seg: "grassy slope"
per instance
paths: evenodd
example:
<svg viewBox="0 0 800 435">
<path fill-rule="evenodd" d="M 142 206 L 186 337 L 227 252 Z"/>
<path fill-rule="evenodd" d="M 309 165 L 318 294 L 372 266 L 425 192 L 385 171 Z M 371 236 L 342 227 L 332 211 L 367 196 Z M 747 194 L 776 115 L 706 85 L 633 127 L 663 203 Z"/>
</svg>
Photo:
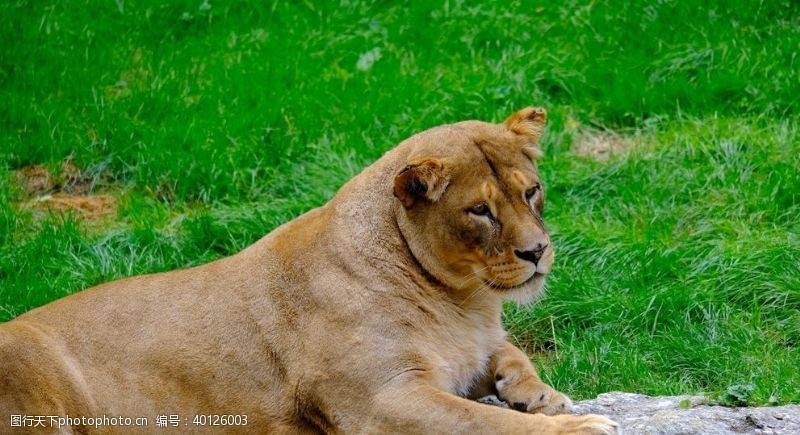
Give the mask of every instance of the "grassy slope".
<svg viewBox="0 0 800 435">
<path fill-rule="evenodd" d="M 0 172 L 0 320 L 82 288 L 117 277 L 196 264 L 239 250 L 278 224 L 330 198 L 340 184 L 401 139 L 427 126 L 470 118 L 497 120 L 531 102 L 549 107 L 552 117 L 542 168 L 548 188 L 547 218 L 556 239 L 558 260 L 545 301 L 532 309 L 508 307 L 506 320 L 515 338 L 541 361 L 544 376 L 578 398 L 617 388 L 655 394 L 700 391 L 720 393 L 738 385 L 755 387 L 732 389 L 749 403 L 800 401 L 800 271 L 800 133 L 798 129 L 800 10 L 791 1 L 695 6 L 693 2 L 596 2 L 536 3 L 508 2 L 471 6 L 455 2 L 409 8 L 388 3 L 230 2 L 193 0 L 180 2 L 58 2 L 0 2 L 0 163 L 8 170 L 42 162 L 55 168 L 67 155 L 100 179 L 98 190 L 123 188 L 118 219 L 99 228 L 55 215 L 40 221 L 15 205 L 23 199 L 7 171 Z M 570 151 L 579 125 L 614 128 L 634 136 L 635 150 L 602 163 L 578 157 Z"/>
</svg>

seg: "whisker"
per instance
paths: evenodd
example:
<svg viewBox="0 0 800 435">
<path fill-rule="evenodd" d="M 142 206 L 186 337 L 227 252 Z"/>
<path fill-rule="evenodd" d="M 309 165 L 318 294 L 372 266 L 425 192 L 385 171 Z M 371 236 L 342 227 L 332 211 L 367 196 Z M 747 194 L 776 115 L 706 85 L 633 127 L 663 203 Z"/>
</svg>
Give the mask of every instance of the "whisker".
<svg viewBox="0 0 800 435">
<path fill-rule="evenodd" d="M 492 286 L 496 284 L 494 279 L 493 278 L 488 281 L 490 282 L 485 282 L 475 290 L 457 306 L 461 307 L 468 301 L 473 297 L 479 293 L 490 288 Z"/>
<path fill-rule="evenodd" d="M 482 272 L 491 267 L 491 265 L 488 265 L 464 277 L 458 284 L 459 287 L 474 277 L 479 273 Z"/>
</svg>

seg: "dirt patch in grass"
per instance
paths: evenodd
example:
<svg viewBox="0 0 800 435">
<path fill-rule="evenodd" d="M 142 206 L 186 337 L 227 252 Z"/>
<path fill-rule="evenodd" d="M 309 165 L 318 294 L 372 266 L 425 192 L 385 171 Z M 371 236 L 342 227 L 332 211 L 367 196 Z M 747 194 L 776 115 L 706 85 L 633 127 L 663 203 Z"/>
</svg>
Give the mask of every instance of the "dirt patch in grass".
<svg viewBox="0 0 800 435">
<path fill-rule="evenodd" d="M 49 171 L 44 167 L 40 165 L 34 165 L 25 167 L 15 172 L 14 177 L 18 184 L 26 194 L 41 194 L 52 191 L 56 185 L 53 177 Z"/>
<path fill-rule="evenodd" d="M 116 201 L 114 197 L 108 194 L 90 195 L 77 195 L 61 193 L 55 193 L 42 196 L 26 202 L 25 206 L 30 209 L 41 211 L 70 212 L 75 212 L 81 217 L 87 220 L 97 220 L 114 215 L 116 211 Z"/>
<path fill-rule="evenodd" d="M 579 134 L 573 146 L 573 152 L 579 156 L 588 157 L 596 160 L 603 161 L 607 160 L 613 155 L 626 152 L 635 146 L 634 141 L 629 137 L 624 136 L 612 131 L 605 131 L 589 130 Z"/>
<path fill-rule="evenodd" d="M 93 189 L 96 179 L 96 177 L 83 173 L 74 163 L 70 158 L 63 161 L 57 171 L 53 172 L 43 165 L 35 165 L 27 166 L 15 171 L 14 177 L 25 194 L 31 196 L 62 192 L 82 195 L 88 193 Z"/>
<path fill-rule="evenodd" d="M 53 172 L 43 165 L 30 165 L 15 171 L 14 178 L 28 199 L 22 202 L 22 207 L 33 211 L 44 212 L 48 211 L 66 213 L 73 212 L 83 219 L 93 221 L 114 215 L 116 211 L 116 200 L 114 196 L 107 194 L 91 194 L 97 177 L 85 174 L 69 159 L 61 163 L 57 171 Z"/>
</svg>

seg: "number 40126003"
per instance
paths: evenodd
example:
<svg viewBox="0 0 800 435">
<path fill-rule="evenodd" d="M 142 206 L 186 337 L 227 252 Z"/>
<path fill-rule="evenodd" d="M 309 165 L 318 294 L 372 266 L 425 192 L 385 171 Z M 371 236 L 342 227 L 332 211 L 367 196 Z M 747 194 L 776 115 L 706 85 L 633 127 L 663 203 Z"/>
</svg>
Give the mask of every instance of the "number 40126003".
<svg viewBox="0 0 800 435">
<path fill-rule="evenodd" d="M 193 420 L 193 424 L 199 426 L 243 426 L 247 425 L 247 415 L 242 414 L 234 415 L 229 415 L 225 414 L 221 415 L 213 414 L 201 414 L 195 416 Z"/>
</svg>

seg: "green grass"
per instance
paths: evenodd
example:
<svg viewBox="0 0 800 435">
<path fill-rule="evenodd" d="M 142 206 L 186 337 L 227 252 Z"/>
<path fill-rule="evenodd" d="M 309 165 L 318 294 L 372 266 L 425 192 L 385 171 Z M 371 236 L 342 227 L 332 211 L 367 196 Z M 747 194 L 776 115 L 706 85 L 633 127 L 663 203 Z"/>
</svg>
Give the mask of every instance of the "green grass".
<svg viewBox="0 0 800 435">
<path fill-rule="evenodd" d="M 0 321 L 91 285 L 119 277 L 199 264 L 240 250 L 276 226 L 332 197 L 338 186 L 403 138 L 432 125 L 466 119 L 499 120 L 529 103 L 546 106 L 551 114 L 541 169 L 548 191 L 547 217 L 558 254 L 546 299 L 534 308 L 508 306 L 505 320 L 516 341 L 534 355 L 546 380 L 579 399 L 618 389 L 653 394 L 707 392 L 729 403 L 755 404 L 800 402 L 800 106 L 800 5 L 796 2 L 598 2 L 447 2 L 409 7 L 391 2 L 257 2 L 187 1 L 155 2 L 0 1 L 0 257 Z M 13 180 L 12 171 L 36 163 L 56 169 L 68 157 L 98 181 L 94 191 L 115 193 L 121 204 L 114 220 L 90 224 L 71 216 L 33 214 L 21 205 L 28 199 Z M 582 133 L 609 128 L 629 138 L 632 148 L 603 161 L 577 156 L 571 149 Z"/>
</svg>

